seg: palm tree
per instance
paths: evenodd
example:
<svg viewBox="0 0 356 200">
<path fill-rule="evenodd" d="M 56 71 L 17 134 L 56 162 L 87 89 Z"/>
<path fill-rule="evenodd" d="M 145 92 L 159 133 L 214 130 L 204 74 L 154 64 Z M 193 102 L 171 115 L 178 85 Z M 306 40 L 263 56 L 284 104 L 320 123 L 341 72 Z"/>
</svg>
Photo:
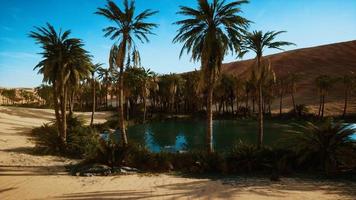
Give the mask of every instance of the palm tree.
<svg viewBox="0 0 356 200">
<path fill-rule="evenodd" d="M 289 80 L 287 80 L 290 86 L 291 98 L 292 98 L 293 110 L 296 111 L 295 95 L 294 94 L 296 93 L 297 87 L 297 83 L 301 80 L 302 76 L 302 74 L 300 73 L 290 73 L 287 78 Z"/>
<path fill-rule="evenodd" d="M 92 90 L 92 110 L 90 126 L 93 126 L 94 120 L 94 116 L 96 108 L 96 82 L 95 73 L 100 69 L 102 65 L 101 63 L 97 63 L 97 64 L 92 65 L 91 74 Z"/>
<path fill-rule="evenodd" d="M 319 90 L 320 100 L 318 114 L 319 117 L 322 118 L 324 117 L 325 103 L 325 99 L 329 91 L 333 86 L 337 79 L 334 78 L 327 75 L 319 75 L 315 80 L 317 86 Z"/>
<path fill-rule="evenodd" d="M 155 85 L 153 81 L 153 74 L 154 74 L 150 69 L 146 69 L 142 67 L 141 83 L 140 82 L 141 88 L 141 95 L 143 103 L 143 122 L 145 122 L 146 121 L 147 99 L 151 87 L 155 87 Z"/>
<path fill-rule="evenodd" d="M 39 85 L 41 86 L 35 88 L 36 95 L 39 96 L 43 103 L 44 104 L 51 107 L 53 104 L 53 98 L 52 87 L 44 84 Z"/>
<path fill-rule="evenodd" d="M 52 85 L 56 120 L 58 127 L 58 132 L 61 139 L 64 144 L 66 143 L 67 132 L 66 113 L 67 97 L 69 84 L 68 84 L 73 68 L 80 66 L 84 66 L 88 63 L 89 57 L 88 52 L 83 49 L 84 44 L 80 39 L 74 38 L 69 38 L 70 30 L 57 33 L 53 26 L 47 23 L 47 27 L 35 27 L 36 31 L 31 31 L 29 35 L 31 38 L 35 39 L 36 43 L 40 45 L 43 50 L 42 55 L 43 60 L 38 63 L 34 69 L 39 69 L 38 73 L 43 74 L 43 81 Z"/>
<path fill-rule="evenodd" d="M 99 67 L 97 71 L 98 73 L 98 78 L 102 81 L 102 85 L 103 83 L 105 89 L 104 90 L 105 108 L 109 107 L 108 106 L 108 99 L 109 89 L 111 82 L 110 73 L 110 69 L 102 68 L 104 67 Z"/>
<path fill-rule="evenodd" d="M 115 22 L 115 26 L 111 26 L 102 30 L 105 32 L 105 37 L 110 36 L 110 39 L 115 40 L 119 43 L 118 45 L 114 44 L 110 54 L 111 60 L 111 64 L 120 69 L 119 76 L 119 104 L 118 108 L 119 112 L 119 128 L 121 132 L 122 138 L 122 142 L 125 147 L 128 144 L 126 132 L 124 115 L 123 108 L 123 75 L 125 59 L 126 54 L 130 52 L 133 48 L 135 50 L 134 37 L 143 43 L 149 41 L 147 35 L 152 34 L 151 30 L 158 26 L 153 23 L 149 23 L 145 22 L 146 19 L 158 12 L 152 11 L 148 9 L 139 14 L 135 16 L 135 4 L 133 0 L 129 2 L 128 0 L 124 0 L 123 3 L 124 8 L 122 9 L 116 5 L 112 0 L 108 0 L 105 8 L 98 8 L 96 14 L 101 15 L 113 22 Z"/>
<path fill-rule="evenodd" d="M 233 90 L 235 90 L 236 106 L 236 111 L 237 111 L 236 113 L 238 114 L 240 106 L 241 94 L 243 92 L 244 86 L 242 79 L 238 76 L 235 76 L 234 79 L 235 85 L 235 89 Z"/>
<path fill-rule="evenodd" d="M 208 0 L 198 0 L 198 8 L 196 9 L 184 6 L 180 6 L 180 11 L 177 13 L 189 17 L 186 19 L 175 22 L 180 28 L 177 35 L 173 40 L 174 43 L 184 43 L 180 55 L 181 56 L 185 51 L 191 54 L 192 61 L 201 61 L 201 69 L 207 94 L 207 135 L 206 133 L 207 148 L 208 152 L 213 152 L 212 131 L 212 105 L 214 84 L 219 74 L 224 56 L 229 52 L 235 53 L 240 51 L 240 46 L 242 38 L 242 34 L 249 24 L 248 20 L 238 15 L 241 11 L 240 6 L 248 1 L 244 0 L 227 3 L 222 0 L 213 0 L 210 4 Z"/>
<path fill-rule="evenodd" d="M 351 74 L 344 75 L 342 78 L 342 81 L 344 85 L 344 103 L 343 116 L 342 114 L 343 118 L 346 116 L 348 104 L 349 97 L 352 90 L 355 85 L 356 81 L 356 77 L 352 74 L 354 73 L 352 71 Z"/>
<path fill-rule="evenodd" d="M 277 36 L 285 31 L 281 31 L 275 32 L 276 31 L 271 31 L 264 33 L 261 31 L 254 31 L 251 33 L 247 33 L 245 37 L 243 48 L 246 50 L 242 53 L 246 53 L 248 51 L 253 51 L 256 55 L 256 68 L 255 72 L 257 76 L 261 78 L 257 79 L 258 99 L 258 119 L 259 125 L 258 140 L 258 144 L 259 149 L 262 145 L 263 141 L 263 115 L 262 111 L 263 103 L 263 93 L 262 89 L 263 85 L 263 75 L 264 71 L 262 67 L 263 61 L 263 51 L 267 48 L 283 50 L 280 47 L 288 45 L 294 45 L 293 43 L 282 41 L 275 41 L 276 36 Z"/>
<path fill-rule="evenodd" d="M 66 87 L 68 88 L 67 91 L 69 95 L 69 100 L 70 116 L 74 115 L 73 114 L 74 102 L 75 94 L 77 93 L 80 83 L 80 81 L 90 76 L 91 68 L 92 67 L 90 63 L 89 59 L 87 59 L 77 63 L 78 64 L 69 65 L 66 71 L 69 75 L 68 82 Z"/>
<path fill-rule="evenodd" d="M 286 79 L 282 77 L 283 78 L 277 78 L 277 85 L 279 97 L 279 115 L 282 116 L 282 110 L 283 98 L 285 91 L 285 89 Z"/>
</svg>

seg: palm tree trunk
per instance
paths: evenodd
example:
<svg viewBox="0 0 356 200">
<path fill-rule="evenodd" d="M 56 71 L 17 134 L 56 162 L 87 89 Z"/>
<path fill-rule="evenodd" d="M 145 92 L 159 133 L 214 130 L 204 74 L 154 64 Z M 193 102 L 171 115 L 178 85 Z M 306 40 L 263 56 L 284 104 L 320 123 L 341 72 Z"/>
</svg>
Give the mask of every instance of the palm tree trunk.
<svg viewBox="0 0 356 200">
<path fill-rule="evenodd" d="M 240 106 L 239 103 L 239 99 L 237 94 L 236 99 L 236 113 L 238 113 L 239 107 Z"/>
<path fill-rule="evenodd" d="M 319 101 L 319 105 L 318 114 L 319 119 L 321 115 L 322 101 L 322 94 L 320 94 Z"/>
<path fill-rule="evenodd" d="M 325 117 L 324 116 L 325 100 L 325 95 L 323 95 L 322 100 L 322 107 L 321 118 Z"/>
<path fill-rule="evenodd" d="M 106 87 L 105 96 L 105 100 L 106 104 L 105 102 L 105 108 L 108 109 L 108 85 L 106 82 Z"/>
<path fill-rule="evenodd" d="M 344 106 L 343 113 L 342 117 L 345 118 L 347 111 L 348 102 L 348 98 L 349 94 L 348 89 L 345 89 L 345 95 Z"/>
<path fill-rule="evenodd" d="M 64 145 L 65 144 L 66 144 L 67 131 L 67 127 L 66 110 L 67 96 L 66 91 L 67 93 L 66 88 L 64 83 L 61 83 L 60 95 L 61 113 L 62 122 L 61 125 L 61 139 Z"/>
<path fill-rule="evenodd" d="M 143 123 L 145 123 L 146 119 L 146 98 L 144 94 L 143 99 Z"/>
<path fill-rule="evenodd" d="M 121 43 L 119 48 L 120 48 L 118 57 L 118 61 L 117 63 L 119 67 L 120 71 L 119 72 L 119 104 L 118 108 L 119 116 L 119 128 L 121 132 L 122 142 L 123 146 L 127 146 L 128 142 L 126 132 L 124 114 L 124 110 L 123 106 L 124 102 L 124 95 L 123 91 L 124 87 L 124 79 L 123 75 L 124 69 L 124 64 L 126 52 L 127 35 L 124 35 Z"/>
<path fill-rule="evenodd" d="M 131 107 L 132 106 L 130 101 L 128 97 L 126 103 L 126 119 L 129 120 L 130 118 L 130 110 L 132 110 Z M 131 113 L 132 115 L 132 112 Z"/>
<path fill-rule="evenodd" d="M 96 89 L 94 75 L 93 73 L 92 76 L 93 74 L 92 79 L 92 102 L 93 100 L 92 105 L 92 109 L 91 120 L 90 125 L 92 128 L 94 121 L 94 117 L 96 106 Z"/>
<path fill-rule="evenodd" d="M 230 101 L 232 112 L 230 113 L 234 114 L 234 107 L 233 98 L 231 98 Z"/>
<path fill-rule="evenodd" d="M 282 109 L 283 97 L 283 93 L 284 92 L 280 91 L 280 104 L 279 108 L 280 112 L 280 117 L 282 114 Z"/>
<path fill-rule="evenodd" d="M 292 101 L 294 112 L 296 112 L 296 107 L 294 93 L 295 90 L 293 89 L 295 88 L 294 83 L 293 83 L 291 95 L 292 99 Z"/>
<path fill-rule="evenodd" d="M 258 96 L 258 124 L 259 122 L 258 142 L 257 147 L 260 149 L 263 143 L 263 107 L 263 102 L 262 89 L 262 85 L 260 82 L 259 86 L 258 91 L 259 89 Z"/>
<path fill-rule="evenodd" d="M 119 114 L 119 127 L 121 132 L 122 142 L 123 146 L 127 146 L 128 142 L 126 132 L 124 114 L 123 104 L 124 99 L 123 90 L 123 65 L 120 69 L 119 82 L 119 104 L 118 108 Z"/>
<path fill-rule="evenodd" d="M 53 86 L 53 101 L 54 99 L 53 103 L 54 103 L 55 114 L 57 125 L 58 136 L 60 137 L 61 135 L 61 123 L 62 125 L 61 118 L 59 112 L 58 98 L 58 94 L 56 81 L 54 81 Z"/>
<path fill-rule="evenodd" d="M 207 101 L 207 126 L 206 141 L 207 149 L 208 153 L 212 153 L 214 152 L 213 145 L 213 137 L 212 132 L 213 128 L 212 121 L 212 114 L 213 116 L 212 110 L 212 106 L 213 90 L 211 86 L 211 80 L 209 80 L 210 84 L 209 82 Z"/>
<path fill-rule="evenodd" d="M 263 101 L 262 80 L 259 80 L 258 87 L 258 125 L 259 123 L 258 132 L 258 137 L 257 148 L 261 148 L 263 143 L 263 138 L 264 134 L 263 129 Z M 261 61 L 261 57 L 258 57 L 257 59 L 258 68 L 262 67 L 260 65 Z"/>
<path fill-rule="evenodd" d="M 246 109 L 249 109 L 249 93 L 246 93 L 246 102 L 245 103 Z"/>
<path fill-rule="evenodd" d="M 69 101 L 70 112 L 70 116 L 73 116 L 74 104 L 75 93 L 74 88 L 71 92 L 71 95 Z"/>
</svg>

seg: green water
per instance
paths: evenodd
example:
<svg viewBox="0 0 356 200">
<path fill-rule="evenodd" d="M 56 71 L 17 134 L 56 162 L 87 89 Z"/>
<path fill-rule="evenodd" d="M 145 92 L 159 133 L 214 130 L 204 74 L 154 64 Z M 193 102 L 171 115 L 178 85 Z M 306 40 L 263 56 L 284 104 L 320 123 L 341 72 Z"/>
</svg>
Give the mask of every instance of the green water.
<svg viewBox="0 0 356 200">
<path fill-rule="evenodd" d="M 151 122 L 153 123 L 135 125 L 128 128 L 128 137 L 130 141 L 141 144 L 145 144 L 148 149 L 154 152 L 158 152 L 164 150 L 168 151 L 191 150 L 197 150 L 205 148 L 205 122 L 201 121 L 166 121 L 164 122 Z M 213 126 L 213 136 L 214 148 L 218 151 L 229 149 L 240 140 L 247 143 L 256 144 L 258 127 L 256 121 L 248 121 L 222 120 L 220 121 L 214 121 Z M 266 122 L 265 125 L 264 144 L 269 145 L 275 145 L 280 138 L 292 127 L 287 124 L 279 122 Z"/>
</svg>

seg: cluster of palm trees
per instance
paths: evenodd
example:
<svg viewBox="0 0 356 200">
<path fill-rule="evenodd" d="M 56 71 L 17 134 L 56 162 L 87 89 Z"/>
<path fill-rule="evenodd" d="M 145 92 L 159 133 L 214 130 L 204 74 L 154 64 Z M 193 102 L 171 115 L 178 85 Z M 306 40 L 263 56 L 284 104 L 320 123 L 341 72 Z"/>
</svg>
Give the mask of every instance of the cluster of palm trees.
<svg viewBox="0 0 356 200">
<path fill-rule="evenodd" d="M 356 85 L 356 76 L 352 73 L 354 72 L 350 72 L 342 77 L 335 77 L 327 75 L 321 75 L 319 76 L 315 79 L 315 83 L 319 91 L 319 95 L 320 99 L 319 104 L 318 115 L 321 119 L 322 118 L 324 117 L 325 105 L 325 100 L 330 91 L 335 85 L 336 83 L 340 82 L 343 84 L 344 92 L 344 104 L 342 117 L 345 117 L 347 113 L 348 105 L 351 94 L 355 90 L 353 89 Z"/>
<path fill-rule="evenodd" d="M 43 82 L 49 83 L 51 86 L 53 97 L 53 104 L 55 111 L 56 122 L 59 136 L 64 145 L 66 144 L 67 130 L 67 104 L 68 100 L 73 103 L 73 95 L 78 89 L 79 82 L 89 75 L 92 69 L 92 65 L 90 61 L 90 56 L 87 51 L 83 48 L 84 44 L 80 39 L 70 37 L 71 32 L 68 30 L 63 32 L 61 31 L 57 32 L 53 26 L 47 23 L 46 27 L 35 27 L 36 30 L 30 32 L 29 36 L 35 40 L 39 44 L 43 50 L 41 53 L 43 61 L 42 59 L 35 67 L 43 76 Z"/>
<path fill-rule="evenodd" d="M 259 129 L 257 143 L 260 148 L 263 143 L 263 114 L 276 92 L 280 98 L 280 110 L 282 114 L 282 100 L 287 91 L 291 94 L 294 108 L 296 107 L 294 95 L 300 75 L 292 74 L 286 79 L 276 79 L 271 62 L 262 55 L 265 49 L 278 49 L 294 43 L 282 41 L 276 41 L 277 36 L 284 31 L 270 31 L 266 32 L 258 31 L 248 32 L 250 21 L 240 15 L 242 5 L 249 2 L 245 0 L 239 0 L 228 3 L 223 0 L 197 0 L 197 8 L 181 6 L 177 14 L 181 15 L 185 18 L 175 23 L 179 28 L 172 42 L 184 44 L 180 54 L 186 53 L 190 55 L 192 60 L 201 64 L 201 70 L 183 74 L 171 74 L 159 76 L 148 69 L 142 67 L 139 53 L 135 40 L 144 43 L 149 41 L 148 37 L 158 25 L 147 21 L 152 16 L 158 12 L 147 9 L 137 15 L 134 0 L 123 0 L 123 7 L 116 5 L 114 1 L 108 0 L 105 7 L 97 9 L 95 14 L 105 17 L 113 24 L 103 29 L 104 35 L 114 41 L 109 56 L 109 68 L 103 68 L 101 64 L 92 64 L 89 53 L 83 48 L 83 42 L 79 39 L 70 37 L 70 31 L 58 32 L 49 24 L 45 27 L 38 27 L 30 35 L 43 49 L 42 55 L 44 59 L 35 67 L 43 76 L 43 81 L 49 84 L 52 94 L 43 94 L 46 98 L 53 99 L 59 135 L 64 143 L 66 142 L 66 116 L 68 106 L 71 114 L 76 101 L 81 104 L 86 100 L 92 107 L 93 113 L 91 123 L 92 125 L 98 99 L 106 108 L 108 104 L 108 96 L 116 96 L 119 118 L 119 128 L 123 146 L 128 145 L 125 121 L 130 118 L 130 114 L 137 112 L 138 105 L 142 105 L 143 115 L 143 121 L 146 121 L 147 106 L 153 111 L 190 112 L 206 110 L 207 116 L 207 124 L 206 143 L 208 152 L 213 152 L 212 128 L 213 106 L 214 102 L 219 102 L 220 106 L 217 110 L 224 109 L 229 105 L 234 113 L 234 102 L 236 102 L 236 112 L 241 106 L 241 102 L 245 101 L 245 108 L 249 107 L 249 97 L 253 102 L 253 111 L 257 100 Z M 221 75 L 222 60 L 229 52 L 240 58 L 249 51 L 255 52 L 256 56 L 248 81 L 231 75 Z M 326 77 L 322 77 L 316 81 L 320 89 L 321 99 L 320 113 L 323 117 L 325 97 L 330 87 Z M 351 89 L 348 85 L 345 95 L 349 94 Z M 349 85 L 348 80 L 345 76 L 344 84 Z M 289 89 L 285 89 L 287 80 Z M 345 111 L 347 104 L 347 99 L 345 103 Z"/>
<path fill-rule="evenodd" d="M 272 79 L 270 62 L 263 58 L 263 49 L 268 48 L 280 48 L 291 43 L 274 41 L 276 36 L 283 32 L 272 32 L 262 33 L 261 31 L 247 32 L 250 21 L 241 16 L 241 5 L 249 2 L 244 0 L 234 1 L 230 3 L 219 0 L 207 1 L 209 0 L 198 0 L 197 8 L 181 6 L 177 14 L 182 15 L 187 18 L 174 23 L 180 27 L 176 36 L 173 40 L 174 43 L 183 43 L 181 55 L 185 52 L 190 53 L 192 60 L 201 63 L 201 90 L 205 93 L 207 117 L 207 130 L 206 139 L 208 152 L 213 152 L 212 132 L 213 92 L 220 73 L 223 59 L 226 54 L 231 53 L 241 56 L 248 51 L 254 51 L 256 55 L 256 62 L 252 70 L 253 78 L 257 84 L 258 94 L 259 128 L 259 147 L 262 143 L 263 131 L 263 117 L 262 113 L 263 95 L 262 85 Z M 83 42 L 76 38 L 69 38 L 70 31 L 58 32 L 48 23 L 46 27 L 37 27 L 36 31 L 30 32 L 30 37 L 34 38 L 41 46 L 43 59 L 36 67 L 44 76 L 43 81 L 52 84 L 55 111 L 59 134 L 64 144 L 66 140 L 66 114 L 68 97 L 73 104 L 73 96 L 78 89 L 80 81 L 88 77 L 94 69 L 87 51 L 83 49 Z M 136 15 L 134 1 L 124 0 L 122 9 L 113 2 L 109 0 L 104 8 L 98 8 L 96 14 L 103 16 L 111 21 L 114 25 L 103 29 L 105 36 L 115 41 L 111 49 L 109 59 L 110 69 L 114 69 L 118 72 L 117 85 L 119 120 L 119 129 L 121 133 L 123 145 L 127 145 L 127 140 L 124 113 L 124 101 L 125 65 L 130 66 L 132 56 L 134 64 L 138 61 L 138 52 L 134 41 L 148 42 L 148 35 L 152 34 L 152 29 L 157 27 L 157 24 L 146 22 L 148 18 L 157 13 L 157 11 L 146 10 Z M 179 82 L 173 81 L 176 83 L 166 89 L 175 93 L 179 92 L 176 86 Z M 169 99 L 170 109 L 174 109 L 175 100 L 174 95 Z M 140 95 L 144 100 L 148 93 L 146 89 L 140 91 Z M 142 80 L 139 84 L 146 86 L 150 83 Z M 94 72 L 91 77 L 94 81 Z M 147 101 L 143 101 L 145 107 Z"/>
</svg>

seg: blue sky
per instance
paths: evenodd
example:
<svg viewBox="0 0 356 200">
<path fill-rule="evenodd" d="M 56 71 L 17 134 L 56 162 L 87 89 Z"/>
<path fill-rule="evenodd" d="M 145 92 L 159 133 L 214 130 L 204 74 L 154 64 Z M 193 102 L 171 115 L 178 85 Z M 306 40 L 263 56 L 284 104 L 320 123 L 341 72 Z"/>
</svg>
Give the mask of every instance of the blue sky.
<svg viewBox="0 0 356 200">
<path fill-rule="evenodd" d="M 42 50 L 26 35 L 36 26 L 43 26 L 47 21 L 57 28 L 68 29 L 72 29 L 72 37 L 77 37 L 84 40 L 86 49 L 92 54 L 94 62 L 107 63 L 109 50 L 113 42 L 108 38 L 103 37 L 102 28 L 112 24 L 101 16 L 93 14 L 98 7 L 102 7 L 106 4 L 106 0 L 0 0 L 1 5 L 0 10 L 0 86 L 7 87 L 32 87 L 41 84 L 42 76 L 32 69 L 42 58 L 37 54 Z M 248 4 L 243 6 L 243 16 L 254 22 L 250 30 L 284 30 L 289 31 L 278 38 L 296 43 L 297 47 L 289 47 L 288 50 L 356 39 L 356 0 L 253 0 Z M 154 31 L 156 35 L 151 36 L 148 44 L 138 44 L 142 59 L 142 65 L 159 73 L 182 72 L 193 70 L 199 67 L 198 63 L 192 63 L 187 55 L 179 59 L 180 44 L 172 44 L 172 38 L 176 35 L 177 26 L 171 24 L 181 18 L 175 14 L 179 5 L 196 6 L 196 0 L 136 0 L 137 10 L 141 11 L 147 8 L 159 10 L 159 14 L 150 19 L 161 26 Z M 235 60 L 233 56 L 226 56 L 225 63 Z M 265 51 L 266 54 L 276 53 L 276 51 Z M 116 0 L 117 4 L 121 5 L 121 0 Z M 245 58 L 252 58 L 251 53 Z"/>
</svg>

